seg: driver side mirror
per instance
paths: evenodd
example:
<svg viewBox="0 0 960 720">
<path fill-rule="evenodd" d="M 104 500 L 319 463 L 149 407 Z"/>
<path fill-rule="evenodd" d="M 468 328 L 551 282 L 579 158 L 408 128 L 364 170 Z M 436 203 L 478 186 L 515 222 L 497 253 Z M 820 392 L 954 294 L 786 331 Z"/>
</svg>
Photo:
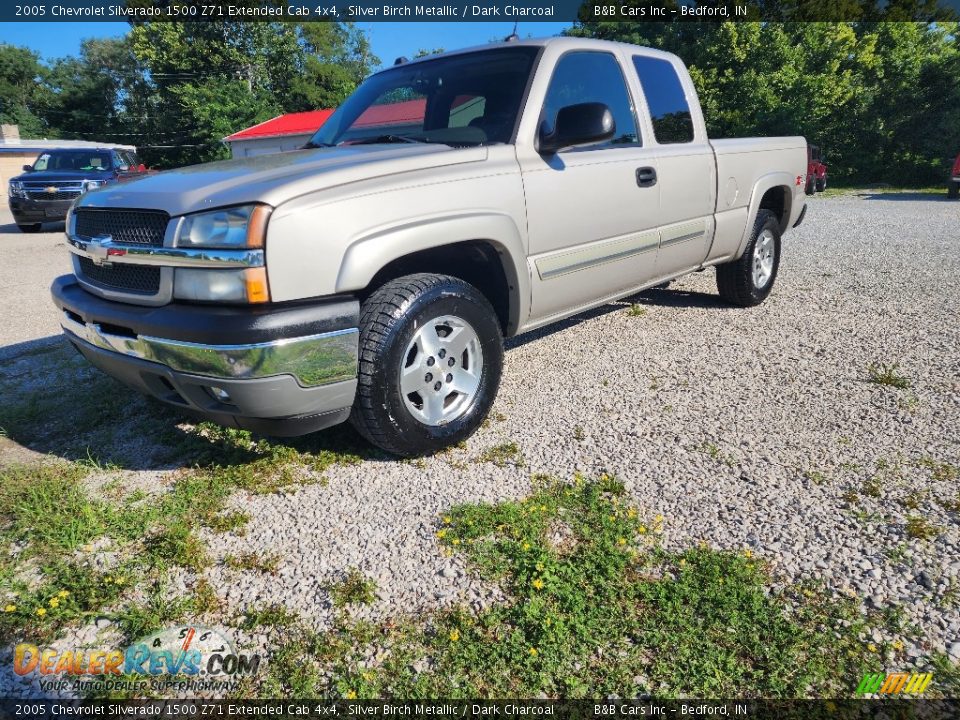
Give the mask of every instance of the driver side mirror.
<svg viewBox="0 0 960 720">
<path fill-rule="evenodd" d="M 565 106 L 558 111 L 552 132 L 547 132 L 542 127 L 538 140 L 538 153 L 543 154 L 553 154 L 562 149 L 596 143 L 611 139 L 616 131 L 615 121 L 609 108 L 603 103 L 592 102 Z"/>
<path fill-rule="evenodd" d="M 26 165 L 23 165 L 22 169 L 27 172 L 32 172 L 33 170 L 33 166 L 29 164 L 24 164 Z"/>
</svg>

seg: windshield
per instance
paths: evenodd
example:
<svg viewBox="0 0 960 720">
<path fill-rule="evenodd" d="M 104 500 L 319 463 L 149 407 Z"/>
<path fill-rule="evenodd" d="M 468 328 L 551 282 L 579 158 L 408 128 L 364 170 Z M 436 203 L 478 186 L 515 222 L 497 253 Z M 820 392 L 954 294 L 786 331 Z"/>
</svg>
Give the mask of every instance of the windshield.
<svg viewBox="0 0 960 720">
<path fill-rule="evenodd" d="M 515 47 L 480 51 L 398 66 L 368 78 L 325 123 L 312 139 L 309 146 L 404 142 L 431 142 L 459 146 L 479 145 L 511 142 L 532 67 L 539 47 Z"/>
<path fill-rule="evenodd" d="M 41 154 L 32 166 L 35 171 L 53 170 L 66 171 L 109 171 L 112 166 L 110 153 L 106 151 L 57 151 Z"/>
</svg>

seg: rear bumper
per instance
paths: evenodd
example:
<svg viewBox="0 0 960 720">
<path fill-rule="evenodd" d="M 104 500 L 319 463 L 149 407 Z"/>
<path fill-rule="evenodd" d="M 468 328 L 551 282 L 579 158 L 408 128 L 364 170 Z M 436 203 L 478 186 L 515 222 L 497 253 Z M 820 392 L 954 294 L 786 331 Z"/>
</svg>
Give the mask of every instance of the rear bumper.
<svg viewBox="0 0 960 720">
<path fill-rule="evenodd" d="M 17 224 L 31 224 L 47 222 L 57 222 L 65 220 L 68 210 L 74 200 L 38 200 L 9 197 L 7 202 Z"/>
<path fill-rule="evenodd" d="M 83 290 L 72 275 L 56 279 L 51 290 L 65 335 L 92 364 L 134 389 L 176 406 L 192 414 L 229 426 L 241 427 L 272 435 L 300 435 L 338 423 L 348 418 L 356 388 L 359 307 L 356 299 L 344 298 L 290 307 L 248 309 L 174 304 L 156 308 L 106 301 Z"/>
</svg>

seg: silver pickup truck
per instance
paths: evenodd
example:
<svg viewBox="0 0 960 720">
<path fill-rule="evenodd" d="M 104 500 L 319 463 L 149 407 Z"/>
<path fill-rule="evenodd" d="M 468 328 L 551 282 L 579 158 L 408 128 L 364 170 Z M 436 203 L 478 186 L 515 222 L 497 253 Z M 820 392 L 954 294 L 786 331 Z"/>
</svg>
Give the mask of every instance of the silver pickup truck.
<svg viewBox="0 0 960 720">
<path fill-rule="evenodd" d="M 713 265 L 721 298 L 741 307 L 757 305 L 769 295 L 777 277 L 782 235 L 803 220 L 807 144 L 802 137 L 708 140 L 696 93 L 683 63 L 671 54 L 625 44 L 570 38 L 499 43 L 397 64 L 368 78 L 328 120 L 303 150 L 183 168 L 83 195 L 69 213 L 66 230 L 75 273 L 57 279 L 51 289 L 67 337 L 95 366 L 136 389 L 205 418 L 275 436 L 305 434 L 349 419 L 374 444 L 401 456 L 427 453 L 460 441 L 476 430 L 494 403 L 501 375 L 504 339 Z"/>
</svg>

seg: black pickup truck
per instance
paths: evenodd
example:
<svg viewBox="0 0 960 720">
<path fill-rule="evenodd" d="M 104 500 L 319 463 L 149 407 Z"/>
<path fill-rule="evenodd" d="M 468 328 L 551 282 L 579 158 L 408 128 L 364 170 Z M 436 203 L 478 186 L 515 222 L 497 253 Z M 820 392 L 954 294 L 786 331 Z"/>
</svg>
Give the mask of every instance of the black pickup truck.
<svg viewBox="0 0 960 720">
<path fill-rule="evenodd" d="M 41 153 L 32 165 L 24 165 L 25 173 L 10 180 L 8 197 L 10 210 L 19 229 L 24 232 L 39 232 L 42 223 L 63 221 L 72 202 L 85 192 L 118 182 L 138 178 L 149 172 L 140 162 L 134 151 L 121 148 L 52 149 Z"/>
</svg>

